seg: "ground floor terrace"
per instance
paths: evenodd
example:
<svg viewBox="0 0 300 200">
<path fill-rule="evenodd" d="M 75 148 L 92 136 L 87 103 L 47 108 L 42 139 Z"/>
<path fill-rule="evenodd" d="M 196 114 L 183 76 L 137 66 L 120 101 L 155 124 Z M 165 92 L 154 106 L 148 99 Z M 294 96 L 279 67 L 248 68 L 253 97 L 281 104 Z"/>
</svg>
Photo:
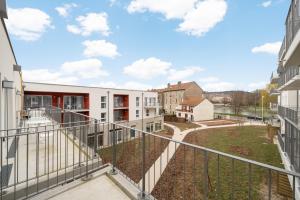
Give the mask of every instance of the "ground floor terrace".
<svg viewBox="0 0 300 200">
<path fill-rule="evenodd" d="M 76 120 L 58 124 L 52 117 L 57 116 L 49 113 L 44 116 L 49 126 L 36 128 L 29 132 L 24 129 L 20 132 L 10 133 L 2 136 L 1 151 L 1 199 L 20 199 L 28 197 L 38 199 L 102 199 L 182 199 L 254 199 L 283 199 L 282 195 L 278 194 L 276 185 L 279 176 L 291 177 L 295 181 L 288 193 L 297 200 L 297 182 L 300 176 L 296 173 L 283 169 L 276 146 L 272 141 L 273 133 L 261 124 L 237 123 L 232 122 L 228 124 L 220 121 L 210 122 L 199 122 L 193 125 L 179 124 L 166 124 L 163 131 L 152 132 L 129 127 L 123 124 L 109 123 L 98 123 L 97 119 L 69 117 Z M 111 142 L 98 144 L 99 140 L 92 140 L 105 131 L 109 134 L 105 137 Z M 5 186 L 4 183 L 7 157 L 11 174 Z"/>
</svg>

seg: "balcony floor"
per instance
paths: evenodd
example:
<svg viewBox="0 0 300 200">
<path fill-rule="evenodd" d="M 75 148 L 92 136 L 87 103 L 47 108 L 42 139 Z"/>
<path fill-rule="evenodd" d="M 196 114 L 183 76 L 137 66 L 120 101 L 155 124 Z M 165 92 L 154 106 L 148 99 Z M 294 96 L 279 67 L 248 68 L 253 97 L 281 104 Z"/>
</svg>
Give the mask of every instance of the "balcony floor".
<svg viewBox="0 0 300 200">
<path fill-rule="evenodd" d="M 49 197 L 49 199 L 56 200 L 64 200 L 68 199 L 77 200 L 87 199 L 92 200 L 104 199 L 119 200 L 125 200 L 130 199 L 122 190 L 105 175 L 100 175 L 96 177 L 89 181 L 84 182 L 79 180 L 71 184 L 73 185 L 62 189 L 66 189 L 57 193 L 52 196 Z"/>
</svg>

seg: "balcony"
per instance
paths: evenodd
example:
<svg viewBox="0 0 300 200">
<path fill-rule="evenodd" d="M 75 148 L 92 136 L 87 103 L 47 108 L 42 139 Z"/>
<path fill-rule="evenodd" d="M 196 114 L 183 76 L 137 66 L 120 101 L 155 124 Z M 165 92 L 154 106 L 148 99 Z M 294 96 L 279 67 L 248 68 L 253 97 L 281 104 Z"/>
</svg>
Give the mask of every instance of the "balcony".
<svg viewBox="0 0 300 200">
<path fill-rule="evenodd" d="M 285 69 L 285 70 L 280 73 L 280 77 L 278 83 L 279 83 L 279 87 L 278 90 L 298 90 L 300 87 L 300 83 L 299 66 L 290 66 Z"/>
<path fill-rule="evenodd" d="M 285 26 L 286 28 L 286 33 L 281 46 L 278 57 L 279 57 L 279 61 L 282 61 L 289 50 L 300 28 L 300 21 L 299 8 L 300 0 L 295 0 L 291 3 L 290 7 L 286 20 Z"/>
<path fill-rule="evenodd" d="M 0 131 L 1 200 L 16 199 L 87 199 L 202 199 L 216 199 L 225 195 L 234 199 L 257 199 L 259 194 L 272 199 L 276 189 L 276 176 L 281 175 L 287 176 L 294 180 L 300 179 L 300 174 L 258 162 L 189 143 L 177 141 L 167 137 L 149 133 L 114 123 L 101 123 L 96 119 L 69 111 L 62 112 L 58 109 L 40 109 L 30 115 L 37 118 L 42 117 L 48 123 L 30 123 L 24 121 L 23 127 Z M 292 182 L 293 194 L 297 200 L 298 181 Z M 263 191 L 260 184 L 253 179 L 263 173 Z M 70 115 L 72 120 L 67 122 L 55 121 L 63 119 L 60 115 Z M 164 180 L 162 174 L 170 174 L 169 179 Z M 228 188 L 228 193 L 224 194 L 224 187 Z M 243 171 L 243 177 L 236 176 Z M 185 178 L 179 178 L 180 174 Z"/>
<path fill-rule="evenodd" d="M 121 109 L 128 108 L 129 103 L 128 100 L 129 99 L 128 95 L 114 95 L 114 109 Z"/>
<path fill-rule="evenodd" d="M 282 118 L 286 118 L 296 125 L 297 127 L 299 123 L 299 112 L 296 107 L 288 107 L 278 106 L 278 113 Z"/>
<path fill-rule="evenodd" d="M 144 103 L 144 107 L 147 108 L 155 108 L 155 109 L 159 107 L 161 105 L 157 102 L 153 102 L 145 101 Z"/>
</svg>

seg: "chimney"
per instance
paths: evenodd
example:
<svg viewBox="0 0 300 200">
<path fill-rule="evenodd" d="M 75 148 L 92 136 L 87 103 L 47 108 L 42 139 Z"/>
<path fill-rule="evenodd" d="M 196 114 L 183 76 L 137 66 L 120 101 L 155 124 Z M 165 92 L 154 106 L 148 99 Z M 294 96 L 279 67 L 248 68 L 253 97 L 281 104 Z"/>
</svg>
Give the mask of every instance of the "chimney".
<svg viewBox="0 0 300 200">
<path fill-rule="evenodd" d="M 178 85 L 181 85 L 181 81 L 178 81 Z"/>
<path fill-rule="evenodd" d="M 7 19 L 8 18 L 7 14 L 6 5 L 6 0 L 0 0 L 0 18 L 6 18 Z"/>
<path fill-rule="evenodd" d="M 167 87 L 170 88 L 170 83 L 169 84 L 168 82 Z"/>
</svg>

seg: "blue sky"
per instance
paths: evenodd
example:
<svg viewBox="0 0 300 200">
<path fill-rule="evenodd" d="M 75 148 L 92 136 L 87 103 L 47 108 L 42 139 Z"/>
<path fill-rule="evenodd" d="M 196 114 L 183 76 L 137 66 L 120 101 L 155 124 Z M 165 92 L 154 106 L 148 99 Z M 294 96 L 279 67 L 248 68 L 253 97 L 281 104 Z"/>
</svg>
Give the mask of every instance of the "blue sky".
<svg viewBox="0 0 300 200">
<path fill-rule="evenodd" d="M 123 1 L 119 0 L 104 0 L 100 1 L 88 0 L 53 1 L 9 0 L 8 5 L 9 18 L 6 22 L 8 27 L 18 62 L 23 67 L 25 80 L 31 81 L 110 87 L 145 89 L 161 87 L 169 82 L 174 83 L 178 81 L 195 81 L 206 90 L 217 91 L 236 89 L 252 90 L 263 86 L 269 79 L 272 71 L 276 70 L 277 53 L 284 35 L 284 24 L 290 0 L 253 0 L 249 1 L 237 0 L 134 0 Z"/>
</svg>

